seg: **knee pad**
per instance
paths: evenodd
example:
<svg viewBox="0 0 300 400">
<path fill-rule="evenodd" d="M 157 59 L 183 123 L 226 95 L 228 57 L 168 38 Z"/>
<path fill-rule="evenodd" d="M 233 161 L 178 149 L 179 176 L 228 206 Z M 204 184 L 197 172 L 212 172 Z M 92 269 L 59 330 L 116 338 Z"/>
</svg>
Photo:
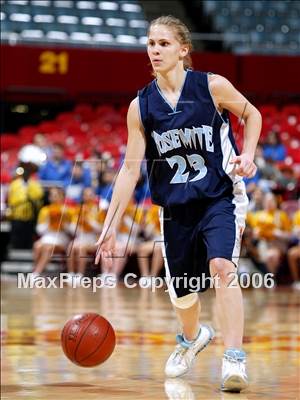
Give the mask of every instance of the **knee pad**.
<svg viewBox="0 0 300 400">
<path fill-rule="evenodd" d="M 195 304 L 197 302 L 198 298 L 198 294 L 196 293 L 192 293 L 179 298 L 171 297 L 170 297 L 172 304 L 176 307 L 181 309 L 185 309 L 189 308 Z"/>
</svg>

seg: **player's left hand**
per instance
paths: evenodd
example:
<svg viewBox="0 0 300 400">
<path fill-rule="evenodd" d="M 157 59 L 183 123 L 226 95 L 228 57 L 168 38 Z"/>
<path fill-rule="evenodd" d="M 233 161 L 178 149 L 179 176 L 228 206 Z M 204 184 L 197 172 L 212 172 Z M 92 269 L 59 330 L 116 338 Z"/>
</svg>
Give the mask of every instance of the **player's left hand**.
<svg viewBox="0 0 300 400">
<path fill-rule="evenodd" d="M 230 164 L 235 164 L 235 168 L 234 172 L 239 175 L 243 177 L 251 178 L 254 177 L 257 171 L 257 168 L 255 164 L 251 158 L 246 154 L 242 154 L 239 156 L 235 156 L 230 160 Z"/>
</svg>

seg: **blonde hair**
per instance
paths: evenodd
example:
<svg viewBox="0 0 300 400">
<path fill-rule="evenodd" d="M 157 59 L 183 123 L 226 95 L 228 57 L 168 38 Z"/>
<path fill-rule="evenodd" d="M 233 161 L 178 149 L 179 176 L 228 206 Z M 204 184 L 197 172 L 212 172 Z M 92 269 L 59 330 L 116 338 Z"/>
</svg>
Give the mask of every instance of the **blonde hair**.
<svg viewBox="0 0 300 400">
<path fill-rule="evenodd" d="M 180 20 L 172 15 L 162 16 L 155 19 L 151 21 L 148 30 L 147 36 L 149 36 L 150 30 L 154 25 L 164 25 L 168 27 L 173 29 L 177 40 L 178 40 L 181 45 L 188 45 L 189 53 L 185 56 L 183 60 L 183 64 L 185 69 L 192 68 L 192 59 L 190 54 L 193 48 L 192 44 L 191 35 L 189 30 L 187 26 Z"/>
</svg>

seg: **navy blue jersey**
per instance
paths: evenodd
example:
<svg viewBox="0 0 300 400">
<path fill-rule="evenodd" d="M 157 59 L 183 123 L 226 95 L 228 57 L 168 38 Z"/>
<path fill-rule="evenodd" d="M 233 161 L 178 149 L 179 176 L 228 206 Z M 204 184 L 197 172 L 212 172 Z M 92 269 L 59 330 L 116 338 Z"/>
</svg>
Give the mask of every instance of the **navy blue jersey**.
<svg viewBox="0 0 300 400">
<path fill-rule="evenodd" d="M 138 93 L 140 114 L 146 137 L 146 156 L 150 190 L 153 202 L 163 207 L 184 204 L 201 199 L 216 198 L 228 193 L 232 193 L 234 176 L 230 174 L 233 168 L 229 161 L 237 152 L 227 111 L 220 114 L 216 109 L 208 87 L 208 73 L 187 70 L 184 82 L 177 105 L 174 107 L 169 103 L 160 90 L 155 79 Z"/>
</svg>

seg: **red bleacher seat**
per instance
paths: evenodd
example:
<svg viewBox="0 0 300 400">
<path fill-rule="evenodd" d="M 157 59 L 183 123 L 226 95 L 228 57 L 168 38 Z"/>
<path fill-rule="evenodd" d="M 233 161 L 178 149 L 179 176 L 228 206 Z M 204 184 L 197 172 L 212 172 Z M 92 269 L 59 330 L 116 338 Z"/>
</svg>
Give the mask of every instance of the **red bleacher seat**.
<svg viewBox="0 0 300 400">
<path fill-rule="evenodd" d="M 82 127 L 82 123 L 78 120 L 74 119 L 71 119 L 61 122 L 61 129 L 65 131 L 70 135 L 76 135 L 80 136 L 84 134 Z"/>
<path fill-rule="evenodd" d="M 96 114 L 91 105 L 82 103 L 76 106 L 74 110 L 74 113 L 80 116 L 80 120 L 86 122 L 90 121 L 96 118 L 97 115 Z"/>
<path fill-rule="evenodd" d="M 263 105 L 259 107 L 259 110 L 263 117 L 271 116 L 271 117 L 277 114 L 278 112 L 278 110 L 276 106 L 274 105 L 270 105 L 266 104 L 268 105 Z"/>
<path fill-rule="evenodd" d="M 99 117 L 104 116 L 106 115 L 115 113 L 115 108 L 109 105 L 101 105 L 97 107 L 95 111 L 97 116 Z"/>
<path fill-rule="evenodd" d="M 293 159 L 294 163 L 300 163 L 300 141 L 299 141 L 295 139 L 291 141 L 290 145 L 287 149 L 287 155 L 291 157 Z"/>
<path fill-rule="evenodd" d="M 23 127 L 18 131 L 20 138 L 21 136 L 22 145 L 30 143 L 34 142 L 33 141 L 33 139 L 36 134 L 39 133 L 38 127 L 36 126 L 32 126 L 28 125 Z"/>
<path fill-rule="evenodd" d="M 126 105 L 127 106 L 122 106 L 119 111 L 119 114 L 124 118 L 126 118 L 128 110 L 128 106 Z"/>
<path fill-rule="evenodd" d="M 281 112 L 285 117 L 293 115 L 298 116 L 299 119 L 300 117 L 300 106 L 297 104 L 290 104 L 283 107 Z"/>
<path fill-rule="evenodd" d="M 12 178 L 11 174 L 7 171 L 5 170 L 1 170 L 0 179 L 0 183 L 3 184 L 8 184 L 10 183 Z"/>
<path fill-rule="evenodd" d="M 59 131 L 61 132 L 54 132 L 46 134 L 45 135 L 45 136 L 50 144 L 56 143 L 60 143 L 64 145 L 67 137 L 67 132 Z"/>
<path fill-rule="evenodd" d="M 4 151 L 12 149 L 19 148 L 20 146 L 20 140 L 19 136 L 15 134 L 5 133 L 3 134 L 1 134 L 1 151 Z"/>
<path fill-rule="evenodd" d="M 71 112 L 62 112 L 64 113 L 60 113 L 56 118 L 56 121 L 60 123 L 61 123 L 72 120 L 78 120 L 78 116 L 75 113 Z"/>
<path fill-rule="evenodd" d="M 44 134 L 48 133 L 52 133 L 56 131 L 60 131 L 61 129 L 61 125 L 54 121 L 43 121 L 38 125 L 38 129 L 40 133 L 44 133 Z"/>
<path fill-rule="evenodd" d="M 38 133 L 43 133 L 50 144 L 57 142 L 64 145 L 67 159 L 73 160 L 77 157 L 88 158 L 96 148 L 100 152 L 109 152 L 114 158 L 119 159 L 121 150 L 126 144 L 128 135 L 126 121 L 128 107 L 124 106 L 117 110 L 112 105 L 101 105 L 94 108 L 89 104 L 81 103 L 76 106 L 73 111 L 63 112 L 57 116 L 55 120 L 42 122 L 36 126 L 26 126 L 20 129 L 18 135 L 2 134 L 1 138 L 2 150 L 6 152 L 1 160 L 2 167 L 11 174 L 17 164 L 17 155 L 19 148 L 25 144 L 33 142 L 34 136 Z M 260 141 L 264 142 L 267 135 L 273 130 L 279 133 L 282 143 L 287 147 L 287 157 L 284 163 L 300 165 L 300 108 L 298 104 L 292 104 L 285 106 L 279 111 L 275 105 L 268 104 L 259 107 L 263 117 L 263 123 Z M 243 143 L 243 136 L 244 124 L 236 117 L 231 114 L 231 122 L 237 146 L 241 150 Z"/>
</svg>

